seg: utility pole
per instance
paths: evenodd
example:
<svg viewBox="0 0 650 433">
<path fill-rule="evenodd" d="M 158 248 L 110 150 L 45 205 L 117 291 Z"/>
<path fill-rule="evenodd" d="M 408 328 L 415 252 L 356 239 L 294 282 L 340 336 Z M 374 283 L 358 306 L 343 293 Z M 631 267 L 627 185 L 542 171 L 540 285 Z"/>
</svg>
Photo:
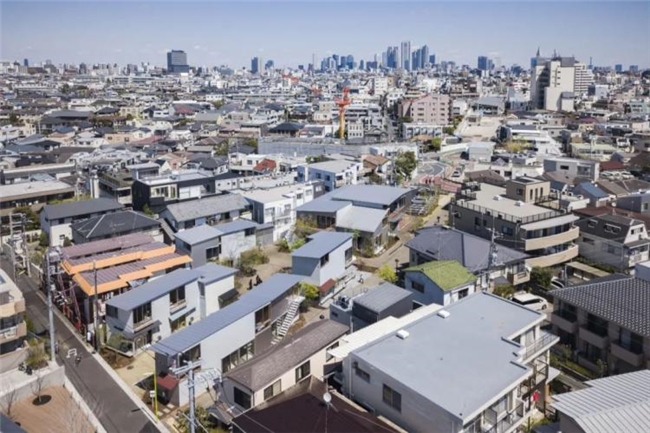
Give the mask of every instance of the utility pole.
<svg viewBox="0 0 650 433">
<path fill-rule="evenodd" d="M 97 281 L 97 272 L 96 261 L 93 261 L 94 286 L 94 306 L 93 308 L 94 312 L 93 316 L 94 328 L 94 343 L 95 351 L 99 353 L 99 348 L 98 325 L 98 304 Z"/>
<path fill-rule="evenodd" d="M 188 383 L 189 405 L 189 411 L 190 433 L 196 433 L 195 406 L 195 388 L 194 371 L 195 365 L 193 361 L 187 361 L 185 366 L 176 368 L 171 370 L 178 376 L 186 372 L 188 373 Z"/>
<path fill-rule="evenodd" d="M 49 323 L 50 352 L 50 358 L 53 363 L 56 355 L 55 334 L 53 309 L 52 288 L 53 287 L 52 280 L 52 272 L 53 268 L 50 257 L 51 253 L 51 249 L 48 247 L 45 252 L 46 260 L 46 274 L 47 296 Z"/>
</svg>

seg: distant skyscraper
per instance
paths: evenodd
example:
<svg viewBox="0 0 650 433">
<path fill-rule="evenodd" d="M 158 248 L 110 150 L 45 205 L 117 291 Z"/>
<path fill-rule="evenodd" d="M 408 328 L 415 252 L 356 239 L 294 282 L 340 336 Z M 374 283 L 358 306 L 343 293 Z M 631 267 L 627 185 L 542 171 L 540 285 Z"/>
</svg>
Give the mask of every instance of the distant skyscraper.
<svg viewBox="0 0 650 433">
<path fill-rule="evenodd" d="M 251 71 L 253 74 L 257 74 L 262 72 L 263 68 L 263 62 L 261 58 L 259 57 L 253 57 L 251 61 Z"/>
<path fill-rule="evenodd" d="M 429 62 L 431 66 L 436 65 L 436 56 L 437 55 L 433 54 L 429 56 Z"/>
<path fill-rule="evenodd" d="M 167 53 L 167 73 L 185 73 L 189 72 L 189 66 L 187 62 L 187 55 L 184 51 L 180 50 L 172 50 Z"/>
<path fill-rule="evenodd" d="M 410 41 L 405 41 L 401 43 L 401 53 L 400 57 L 402 62 L 400 66 L 402 68 L 409 71 L 411 70 L 411 45 Z"/>
<path fill-rule="evenodd" d="M 86 64 L 85 63 L 81 63 L 79 66 L 79 74 L 84 75 L 85 75 L 88 73 L 88 69 Z"/>
<path fill-rule="evenodd" d="M 272 60 L 268 60 L 265 65 L 265 69 L 273 69 L 274 65 L 274 61 Z"/>
<path fill-rule="evenodd" d="M 26 57 L 23 62 L 23 66 L 28 67 L 29 65 L 29 61 Z"/>
<path fill-rule="evenodd" d="M 429 49 L 427 45 L 425 45 L 420 48 L 420 66 L 418 66 L 422 69 L 424 69 L 429 62 Z"/>
<path fill-rule="evenodd" d="M 482 71 L 488 71 L 492 69 L 493 68 L 493 64 L 492 60 L 485 56 L 479 56 L 478 58 L 477 65 L 478 69 Z"/>
<path fill-rule="evenodd" d="M 638 65 L 630 65 L 629 70 L 629 72 L 638 72 L 639 70 L 639 69 Z"/>
<path fill-rule="evenodd" d="M 616 64 L 614 68 L 616 73 L 622 73 L 623 71 L 623 65 L 621 64 Z"/>
</svg>

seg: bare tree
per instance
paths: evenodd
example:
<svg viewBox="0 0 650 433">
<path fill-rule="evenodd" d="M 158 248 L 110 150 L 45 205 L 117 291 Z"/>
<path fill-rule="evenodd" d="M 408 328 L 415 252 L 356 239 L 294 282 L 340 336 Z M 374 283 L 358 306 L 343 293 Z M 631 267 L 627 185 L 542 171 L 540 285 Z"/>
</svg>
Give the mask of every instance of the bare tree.
<svg viewBox="0 0 650 433">
<path fill-rule="evenodd" d="M 12 412 L 14 404 L 17 402 L 18 394 L 16 387 L 13 383 L 3 383 L 2 398 L 0 401 L 2 411 L 8 418 L 12 419 Z"/>
<path fill-rule="evenodd" d="M 31 386 L 32 391 L 35 396 L 38 404 L 42 403 L 42 392 L 44 387 L 45 377 L 41 369 L 38 369 L 33 372 L 35 379 L 32 383 Z"/>
</svg>

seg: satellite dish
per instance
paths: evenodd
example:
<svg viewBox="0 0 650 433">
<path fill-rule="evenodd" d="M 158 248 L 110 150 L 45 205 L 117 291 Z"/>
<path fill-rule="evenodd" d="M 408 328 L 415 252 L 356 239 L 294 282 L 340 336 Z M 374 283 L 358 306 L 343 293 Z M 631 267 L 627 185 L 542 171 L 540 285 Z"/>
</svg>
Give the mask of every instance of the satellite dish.
<svg viewBox="0 0 650 433">
<path fill-rule="evenodd" d="M 331 403 L 332 397 L 330 393 L 329 392 L 325 392 L 323 396 L 323 399 L 325 403 L 329 405 Z"/>
</svg>

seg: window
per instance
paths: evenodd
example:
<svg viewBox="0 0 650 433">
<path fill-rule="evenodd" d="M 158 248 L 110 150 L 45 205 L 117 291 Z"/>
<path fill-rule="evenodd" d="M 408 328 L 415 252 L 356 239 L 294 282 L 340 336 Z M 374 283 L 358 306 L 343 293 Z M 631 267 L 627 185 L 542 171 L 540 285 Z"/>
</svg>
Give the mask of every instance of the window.
<svg viewBox="0 0 650 433">
<path fill-rule="evenodd" d="M 261 327 L 269 320 L 269 307 L 268 305 L 255 312 L 255 318 L 256 328 Z"/>
<path fill-rule="evenodd" d="M 649 203 L 643 203 L 643 211 L 648 211 L 649 209 Z"/>
<path fill-rule="evenodd" d="M 238 405 L 244 409 L 250 409 L 251 407 L 251 396 L 245 392 L 236 387 L 234 387 L 234 402 Z"/>
<path fill-rule="evenodd" d="M 411 281 L 411 287 L 412 289 L 422 293 L 424 293 L 424 285 L 421 283 L 415 281 Z"/>
<path fill-rule="evenodd" d="M 170 326 L 172 332 L 176 332 L 176 331 L 185 327 L 186 325 L 186 315 L 184 315 L 179 318 L 173 321 L 172 321 Z"/>
<path fill-rule="evenodd" d="M 296 383 L 304 379 L 310 375 L 310 361 L 308 361 L 303 364 L 297 368 L 295 369 Z"/>
<path fill-rule="evenodd" d="M 369 383 L 370 381 L 370 377 L 369 373 L 360 368 L 357 364 L 355 367 L 354 365 L 355 373 L 355 374 L 363 380 Z"/>
<path fill-rule="evenodd" d="M 511 236 L 515 233 L 514 232 L 512 228 L 504 225 L 504 226 L 501 227 L 501 230 L 504 235 Z"/>
<path fill-rule="evenodd" d="M 181 354 L 180 359 L 180 365 L 182 365 L 187 362 L 200 360 L 201 356 L 201 349 L 200 344 L 189 349 Z"/>
<path fill-rule="evenodd" d="M 255 234 L 255 228 L 247 228 L 249 229 L 245 229 L 245 237 L 252 236 Z"/>
<path fill-rule="evenodd" d="M 384 403 L 385 403 L 397 411 L 401 413 L 401 394 L 397 392 L 385 384 L 384 383 L 383 388 L 382 398 Z"/>
<path fill-rule="evenodd" d="M 321 267 L 326 265 L 329 261 L 329 253 L 328 253 L 320 259 L 320 265 Z"/>
<path fill-rule="evenodd" d="M 465 288 L 467 289 L 460 290 L 458 293 L 458 299 L 462 299 L 468 296 L 469 292 L 469 288 Z"/>
<path fill-rule="evenodd" d="M 326 352 L 335 348 L 339 346 L 339 342 L 337 342 L 328 347 Z M 328 353 L 326 355 L 326 362 L 329 361 L 334 358 L 333 356 Z"/>
<path fill-rule="evenodd" d="M 117 318 L 118 318 L 118 312 L 117 308 L 113 306 L 107 305 L 106 308 L 106 314 L 108 317 Z"/>
<path fill-rule="evenodd" d="M 151 304 L 147 303 L 138 307 L 133 310 L 133 319 L 134 327 L 136 327 L 151 319 Z"/>
<path fill-rule="evenodd" d="M 567 165 L 560 165 L 560 170 L 569 170 L 569 166 Z"/>
<path fill-rule="evenodd" d="M 263 390 L 264 400 L 267 400 L 280 393 L 281 391 L 281 380 L 279 380 Z"/>
<path fill-rule="evenodd" d="M 185 287 L 183 286 L 175 289 L 170 292 L 170 305 L 173 305 L 184 302 L 186 298 L 185 295 Z"/>
<path fill-rule="evenodd" d="M 226 373 L 236 367 L 240 364 L 251 359 L 254 354 L 254 342 L 252 341 L 241 347 L 222 359 L 222 373 Z"/>
<path fill-rule="evenodd" d="M 595 240 L 591 238 L 584 236 L 583 235 L 583 240 L 582 238 L 583 243 L 590 245 L 594 245 L 595 244 Z"/>
<path fill-rule="evenodd" d="M 221 245 L 219 245 L 219 246 L 206 249 L 206 260 L 209 260 L 213 258 L 217 258 L 220 256 L 221 252 Z"/>
</svg>

